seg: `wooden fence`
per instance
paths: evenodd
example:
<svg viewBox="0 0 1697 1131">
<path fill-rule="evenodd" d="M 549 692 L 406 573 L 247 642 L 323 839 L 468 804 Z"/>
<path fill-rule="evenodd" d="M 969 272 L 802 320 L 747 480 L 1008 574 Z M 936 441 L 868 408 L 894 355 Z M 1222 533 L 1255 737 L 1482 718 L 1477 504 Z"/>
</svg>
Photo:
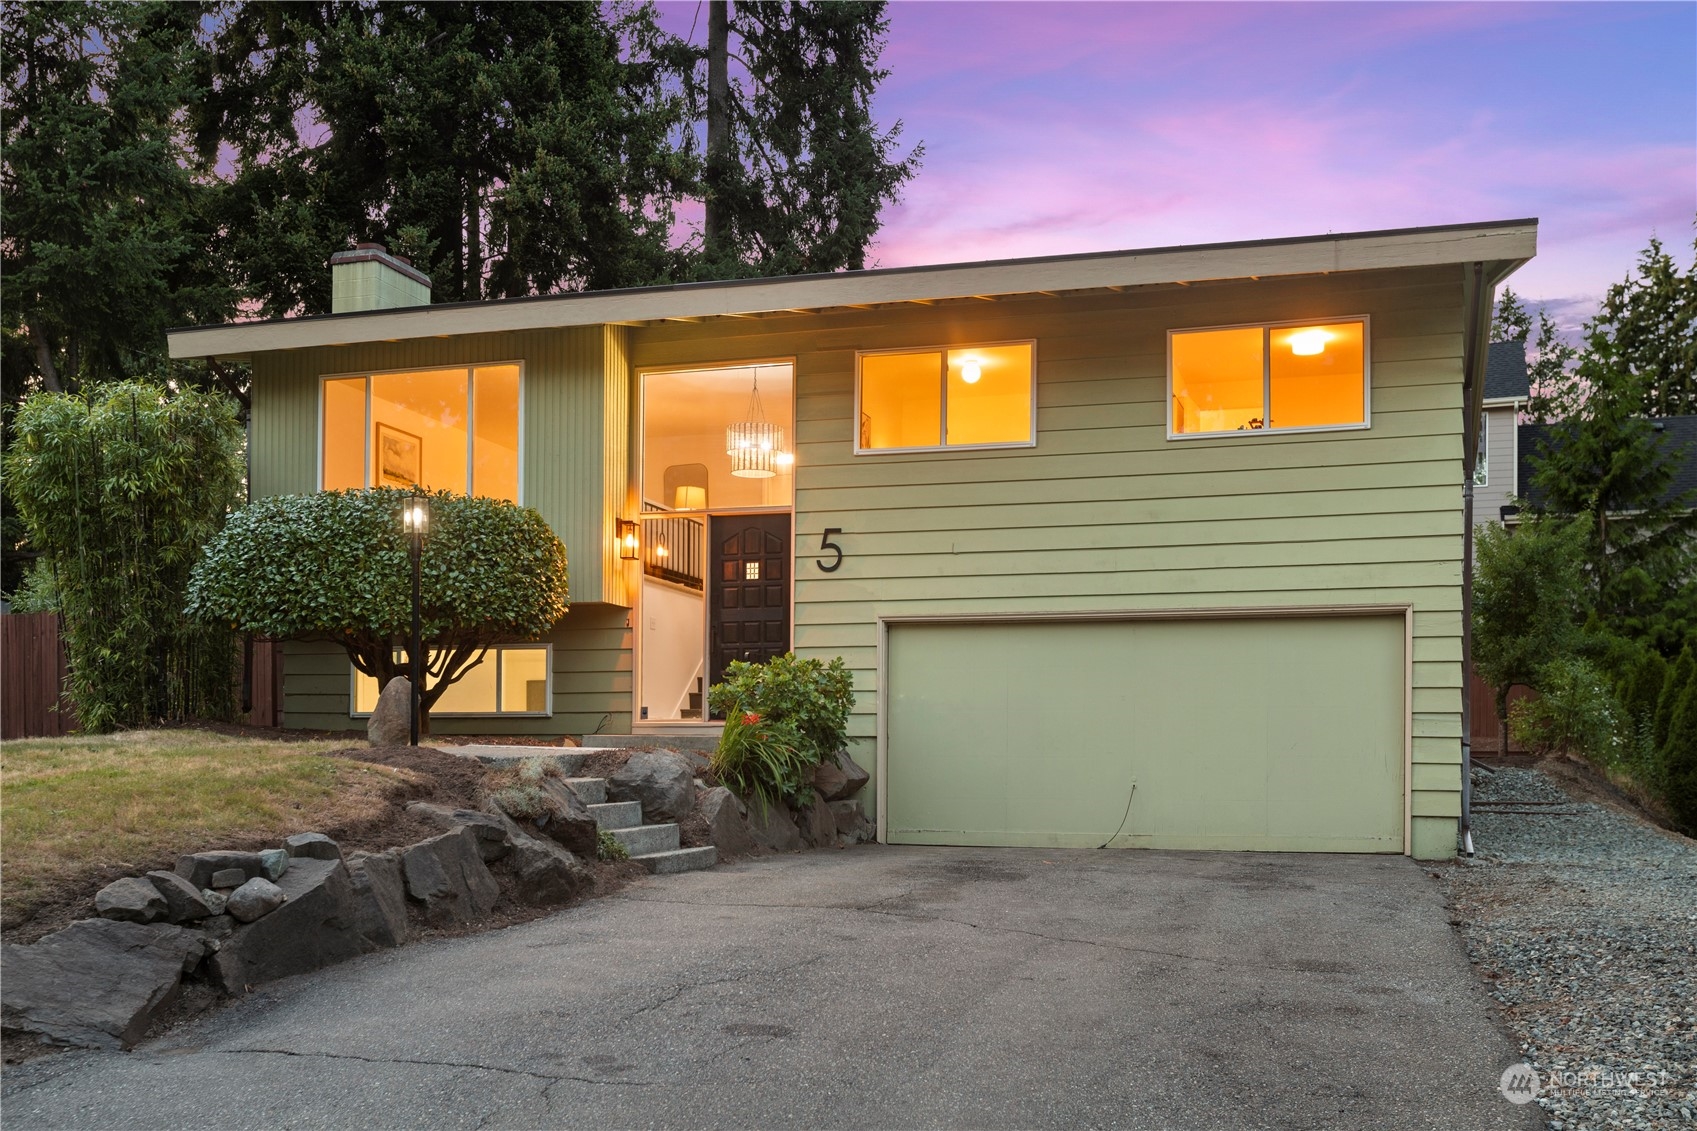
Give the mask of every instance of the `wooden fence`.
<svg viewBox="0 0 1697 1131">
<path fill-rule="evenodd" d="M 0 614 L 0 738 L 56 737 L 75 729 L 77 721 L 61 693 L 68 670 L 65 650 L 58 631 L 58 615 L 54 613 Z"/>
<path fill-rule="evenodd" d="M 0 614 L 0 739 L 62 736 L 78 727 L 74 712 L 61 694 L 68 671 L 66 651 L 59 635 L 59 615 L 52 613 Z M 277 728 L 282 723 L 282 644 L 255 639 L 242 645 L 243 694 L 248 725 Z"/>
<path fill-rule="evenodd" d="M 1473 674 L 1470 683 L 1471 734 L 1473 751 L 1487 754 L 1497 752 L 1501 742 L 1494 689 Z M 1528 687 L 1517 685 L 1510 690 L 1509 699 L 1510 705 L 1531 696 L 1533 692 Z M 1510 752 L 1519 752 L 1520 748 L 1510 739 Z"/>
</svg>

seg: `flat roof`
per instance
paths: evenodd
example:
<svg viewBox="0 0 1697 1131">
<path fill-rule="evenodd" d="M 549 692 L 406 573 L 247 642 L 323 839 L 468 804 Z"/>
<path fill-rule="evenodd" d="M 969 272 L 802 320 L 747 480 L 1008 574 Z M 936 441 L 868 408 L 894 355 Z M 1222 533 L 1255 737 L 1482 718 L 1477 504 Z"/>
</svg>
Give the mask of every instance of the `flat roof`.
<svg viewBox="0 0 1697 1131">
<path fill-rule="evenodd" d="M 272 350 L 603 324 L 629 324 L 968 299 L 1122 289 L 1152 285 L 1425 266 L 1482 261 L 1519 265 L 1536 253 L 1536 218 L 936 265 L 581 292 L 176 328 L 167 333 L 171 358 L 239 357 Z"/>
</svg>

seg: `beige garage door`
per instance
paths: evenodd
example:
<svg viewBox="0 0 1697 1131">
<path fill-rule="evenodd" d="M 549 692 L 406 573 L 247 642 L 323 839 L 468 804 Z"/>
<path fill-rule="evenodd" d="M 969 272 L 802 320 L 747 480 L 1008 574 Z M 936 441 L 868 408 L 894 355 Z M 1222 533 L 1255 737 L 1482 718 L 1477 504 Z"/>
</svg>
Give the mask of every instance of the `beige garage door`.
<svg viewBox="0 0 1697 1131">
<path fill-rule="evenodd" d="M 888 635 L 885 833 L 891 843 L 973 845 L 1090 846 L 1302 851 L 1401 852 L 1404 846 L 1405 628 L 1400 615 L 1107 622 L 994 622 L 892 624 Z"/>
</svg>

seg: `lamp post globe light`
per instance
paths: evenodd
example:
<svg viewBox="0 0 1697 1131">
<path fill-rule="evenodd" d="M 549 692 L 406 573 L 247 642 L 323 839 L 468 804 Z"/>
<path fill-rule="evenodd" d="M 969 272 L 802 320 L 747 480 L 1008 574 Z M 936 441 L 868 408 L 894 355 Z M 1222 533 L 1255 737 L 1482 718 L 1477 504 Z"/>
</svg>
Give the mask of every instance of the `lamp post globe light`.
<svg viewBox="0 0 1697 1131">
<path fill-rule="evenodd" d="M 428 532 L 430 520 L 430 497 L 417 487 L 403 503 L 402 520 L 403 529 L 408 538 L 411 571 L 412 616 L 409 656 L 410 710 L 410 745 L 415 747 L 419 745 L 422 684 L 425 666 L 422 660 L 421 621 L 421 559 L 422 543 Z"/>
</svg>

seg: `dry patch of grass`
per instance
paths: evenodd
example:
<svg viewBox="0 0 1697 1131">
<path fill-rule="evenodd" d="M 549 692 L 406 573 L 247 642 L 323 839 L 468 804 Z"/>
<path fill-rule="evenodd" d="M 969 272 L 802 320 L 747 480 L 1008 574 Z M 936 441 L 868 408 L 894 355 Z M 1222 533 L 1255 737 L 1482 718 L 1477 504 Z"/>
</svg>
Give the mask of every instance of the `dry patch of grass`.
<svg viewBox="0 0 1697 1131">
<path fill-rule="evenodd" d="M 183 729 L 8 742 L 0 750 L 0 874 L 4 924 L 9 928 L 30 919 L 42 905 L 85 897 L 111 878 L 165 865 L 181 853 L 226 847 L 254 847 L 299 831 L 336 829 L 375 819 L 396 799 L 417 789 L 420 778 L 404 770 L 322 755 L 344 742 L 277 742 Z"/>
</svg>

